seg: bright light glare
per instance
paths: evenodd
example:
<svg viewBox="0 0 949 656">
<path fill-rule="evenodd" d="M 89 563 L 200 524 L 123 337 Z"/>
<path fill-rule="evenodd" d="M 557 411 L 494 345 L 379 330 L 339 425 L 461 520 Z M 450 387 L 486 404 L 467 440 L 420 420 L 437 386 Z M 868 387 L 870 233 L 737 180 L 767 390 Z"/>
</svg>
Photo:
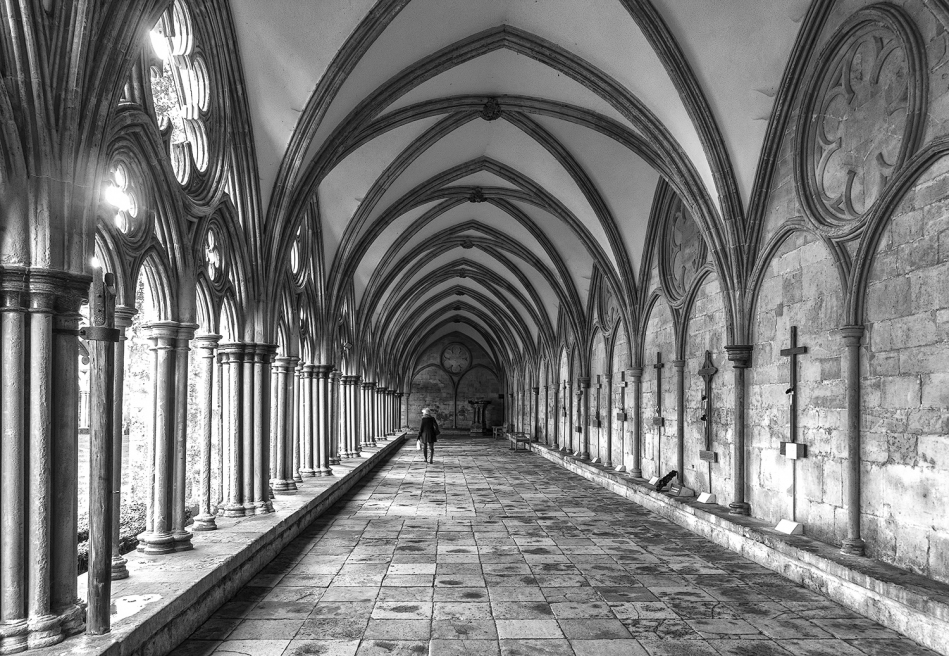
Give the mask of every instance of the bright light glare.
<svg viewBox="0 0 949 656">
<path fill-rule="evenodd" d="M 105 200 L 117 209 L 121 211 L 129 211 L 133 205 L 129 195 L 114 185 L 108 185 L 105 189 Z"/>
<path fill-rule="evenodd" d="M 154 30 L 149 33 L 150 37 L 151 43 L 156 55 L 164 61 L 168 60 L 170 56 L 170 51 L 168 41 L 166 37 Z"/>
<path fill-rule="evenodd" d="M 93 269 L 97 269 L 101 268 L 101 263 L 98 257 L 94 256 L 90 259 L 90 263 Z"/>
</svg>

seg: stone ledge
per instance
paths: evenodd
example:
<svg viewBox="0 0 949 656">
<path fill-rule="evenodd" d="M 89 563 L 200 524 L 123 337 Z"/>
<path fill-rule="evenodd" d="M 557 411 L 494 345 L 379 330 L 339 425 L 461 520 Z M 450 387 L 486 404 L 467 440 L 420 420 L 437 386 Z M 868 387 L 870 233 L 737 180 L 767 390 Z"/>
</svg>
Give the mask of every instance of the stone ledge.
<svg viewBox="0 0 949 656">
<path fill-rule="evenodd" d="M 194 533 L 194 550 L 165 556 L 146 556 L 134 552 L 127 554 L 130 578 L 113 582 L 113 609 L 112 632 L 102 636 L 76 636 L 52 647 L 25 652 L 45 656 L 156 656 L 166 654 L 200 626 L 212 613 L 252 579 L 316 518 L 330 508 L 361 479 L 400 448 L 407 438 L 403 432 L 377 448 L 363 449 L 368 457 L 344 460 L 341 465 L 333 465 L 334 476 L 305 479 L 296 493 L 278 495 L 274 500 L 275 513 L 241 518 L 217 518 L 218 530 Z M 80 594 L 84 596 L 86 583 L 83 575 L 79 580 Z"/>
<path fill-rule="evenodd" d="M 757 519 L 729 514 L 726 506 L 698 504 L 695 499 L 679 498 L 655 491 L 646 482 L 575 458 L 539 443 L 531 443 L 532 451 L 597 484 L 625 497 L 681 526 L 782 575 L 941 654 L 949 656 L 949 586 L 871 559 L 842 555 L 838 548 L 805 536 L 790 536 L 777 533 L 770 524 Z"/>
</svg>

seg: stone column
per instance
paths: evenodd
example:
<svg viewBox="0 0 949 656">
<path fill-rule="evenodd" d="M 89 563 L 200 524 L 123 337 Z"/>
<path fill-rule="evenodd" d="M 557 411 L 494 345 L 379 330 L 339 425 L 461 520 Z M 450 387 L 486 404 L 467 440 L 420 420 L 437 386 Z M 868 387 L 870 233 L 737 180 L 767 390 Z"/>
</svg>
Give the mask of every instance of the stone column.
<svg viewBox="0 0 949 656">
<path fill-rule="evenodd" d="M 352 434 L 350 442 L 351 446 L 351 457 L 360 457 L 361 453 L 364 425 L 362 407 L 362 385 L 360 376 L 353 377 L 351 398 L 352 402 L 351 406 L 352 416 L 351 420 Z"/>
<path fill-rule="evenodd" d="M 124 415 L 123 411 L 124 397 L 126 329 L 131 326 L 132 319 L 137 313 L 136 308 L 122 306 L 115 308 L 115 326 L 119 331 L 119 340 L 114 346 L 114 363 L 115 367 L 113 394 L 113 491 L 112 550 L 111 577 L 113 581 L 128 578 L 127 560 L 120 553 L 122 466 L 124 436 Z"/>
<path fill-rule="evenodd" d="M 554 406 L 553 437 L 553 441 L 552 448 L 559 449 L 560 427 L 562 419 L 562 414 L 560 400 L 560 386 L 559 384 L 554 387 L 553 408 Z"/>
<path fill-rule="evenodd" d="M 632 425 L 633 429 L 632 450 L 632 464 L 628 473 L 635 478 L 642 478 L 642 379 L 643 371 L 642 367 L 635 367 L 628 370 L 628 376 L 632 383 L 632 404 L 633 414 Z"/>
<path fill-rule="evenodd" d="M 393 388 L 388 390 L 389 426 L 389 435 L 394 437 L 397 433 L 397 421 L 396 398 L 396 392 Z"/>
<path fill-rule="evenodd" d="M 179 324 L 172 322 L 155 322 L 148 327 L 149 339 L 152 343 L 154 400 L 153 405 L 153 430 L 150 452 L 149 492 L 146 515 L 146 531 L 139 536 L 138 551 L 152 555 L 165 554 L 175 551 L 172 510 L 173 503 L 175 440 L 175 403 L 176 383 L 175 378 L 176 348 Z"/>
<path fill-rule="evenodd" d="M 581 442 L 578 446 L 579 457 L 583 460 L 590 460 L 590 455 L 589 451 L 590 439 L 590 393 L 591 379 L 587 376 L 578 378 L 578 399 L 581 404 L 582 416 L 581 427 L 582 431 Z"/>
<path fill-rule="evenodd" d="M 340 445 L 342 408 L 341 407 L 341 393 L 340 384 L 342 376 L 341 372 L 334 369 L 331 373 L 331 397 L 330 401 L 331 407 L 331 411 L 330 415 L 331 421 L 329 462 L 330 466 L 340 464 Z"/>
<path fill-rule="evenodd" d="M 537 442 L 540 431 L 540 387 L 532 387 L 531 392 L 534 398 L 534 405 L 533 422 L 531 426 L 531 442 Z"/>
<path fill-rule="evenodd" d="M 194 324 L 179 324 L 175 342 L 175 395 L 174 406 L 175 412 L 174 431 L 172 525 L 175 551 L 186 551 L 192 549 L 192 533 L 185 529 L 187 496 L 186 491 L 187 475 L 188 379 L 190 342 L 198 326 Z"/>
<path fill-rule="evenodd" d="M 301 449 L 301 461 L 300 476 L 305 477 L 316 477 L 314 445 L 314 434 L 315 422 L 313 402 L 314 398 L 314 365 L 305 363 L 302 367 L 301 380 L 301 426 L 302 430 Z"/>
<path fill-rule="evenodd" d="M 244 346 L 242 366 L 242 413 L 241 428 L 242 466 L 241 479 L 244 508 L 247 515 L 254 515 L 257 511 L 257 502 L 254 472 L 258 455 L 255 451 L 255 403 L 256 399 L 255 382 L 256 344 L 246 342 Z"/>
<path fill-rule="evenodd" d="M 549 446 L 549 434 L 550 412 L 549 385 L 543 386 L 544 394 L 544 418 L 543 431 L 544 443 Z"/>
<path fill-rule="evenodd" d="M 271 486 L 275 494 L 297 489 L 289 472 L 291 458 L 288 447 L 288 408 L 289 386 L 288 382 L 289 364 L 289 358 L 282 355 L 275 357 L 272 369 L 272 375 L 274 379 L 272 398 L 273 404 L 271 411 L 271 416 L 273 428 L 273 436 L 271 440 L 273 446 L 272 457 L 272 463 L 273 474 L 271 482 Z"/>
<path fill-rule="evenodd" d="M 255 498 L 255 514 L 265 514 L 274 512 L 270 484 L 271 459 L 270 442 L 271 421 L 270 390 L 272 378 L 271 366 L 277 347 L 269 344 L 256 344 L 254 351 L 254 469 L 253 475 Z"/>
<path fill-rule="evenodd" d="M 193 531 L 208 531 L 217 529 L 215 518 L 211 510 L 211 489 L 213 414 L 215 352 L 221 336 L 213 333 L 196 337 L 195 344 L 201 359 L 201 388 L 202 418 L 201 451 L 201 477 L 199 514 L 194 518 Z"/>
<path fill-rule="evenodd" d="M 372 390 L 375 384 L 371 382 L 362 382 L 361 412 L 362 438 L 361 447 L 364 448 L 375 446 L 373 438 L 372 401 Z"/>
<path fill-rule="evenodd" d="M 847 430 L 848 460 L 846 474 L 845 473 L 848 528 L 847 538 L 842 541 L 841 552 L 847 555 L 865 556 L 865 543 L 861 535 L 861 441 L 860 426 L 861 422 L 860 389 L 861 378 L 860 371 L 860 348 L 865 329 L 863 325 L 848 325 L 841 330 L 846 348 L 847 372 Z"/>
<path fill-rule="evenodd" d="M 227 455 L 226 469 L 227 473 L 226 497 L 223 515 L 227 517 L 242 517 L 246 514 L 244 505 L 242 477 L 243 469 L 242 421 L 243 369 L 243 344 L 238 343 L 220 344 L 218 351 L 223 383 L 225 375 L 228 390 L 226 406 L 224 410 L 224 439 Z"/>
<path fill-rule="evenodd" d="M 676 415 L 677 421 L 676 425 L 677 447 L 676 458 L 677 480 L 680 485 L 685 485 L 684 469 L 685 409 L 684 374 L 685 360 L 673 360 L 671 364 L 674 370 L 676 389 Z"/>
<path fill-rule="evenodd" d="M 226 386 L 224 378 L 227 370 L 221 363 L 221 358 L 219 354 L 215 361 L 214 410 L 213 422 L 215 439 L 218 446 L 216 465 L 216 482 L 214 496 L 216 500 L 214 513 L 221 516 L 226 502 L 225 492 L 228 473 L 227 466 L 228 462 L 225 427 L 225 397 L 224 390 Z"/>
<path fill-rule="evenodd" d="M 330 431 L 330 383 L 329 376 L 333 365 L 324 364 L 315 366 L 315 408 L 317 419 L 316 452 L 316 470 L 318 476 L 332 476 L 332 470 L 329 465 Z"/>
<path fill-rule="evenodd" d="M 7 654 L 27 649 L 28 634 L 26 604 L 27 590 L 26 567 L 26 542 L 24 538 L 27 511 L 27 485 L 26 466 L 29 447 L 26 434 L 27 416 L 25 411 L 27 370 L 25 364 L 27 337 L 27 297 L 24 285 L 5 278 L 0 308 L 0 334 L 3 338 L 0 356 L 0 406 L 2 410 L 0 450 L 0 471 L 3 483 L 0 487 L 0 526 L 2 538 L 0 542 L 0 631 L 0 644 Z"/>
<path fill-rule="evenodd" d="M 745 500 L 745 411 L 746 407 L 745 370 L 751 365 L 752 345 L 730 345 L 725 347 L 729 361 L 734 362 L 734 430 L 733 463 L 733 500 L 729 505 L 729 512 L 738 515 L 750 515 L 750 506 Z"/>
<path fill-rule="evenodd" d="M 606 428 L 606 454 L 603 465 L 608 468 L 613 469 L 612 456 L 612 435 L 613 417 L 611 416 L 612 400 L 612 373 L 605 373 L 601 380 L 606 383 L 606 404 L 600 401 L 599 406 L 601 409 L 605 408 L 604 412 Z M 601 424 L 600 434 L 602 437 L 602 426 Z M 598 389 L 598 398 L 601 393 Z"/>
<path fill-rule="evenodd" d="M 302 453 L 303 449 L 303 384 L 302 380 L 303 374 L 303 366 L 298 357 L 291 358 L 293 371 L 292 386 L 292 401 L 293 415 L 292 438 L 292 476 L 294 483 L 302 483 L 301 469 L 303 465 Z"/>
<path fill-rule="evenodd" d="M 402 425 L 402 400 L 404 396 L 404 392 L 396 392 L 397 405 L 396 412 L 396 422 L 395 429 L 396 433 L 401 433 Z"/>
</svg>

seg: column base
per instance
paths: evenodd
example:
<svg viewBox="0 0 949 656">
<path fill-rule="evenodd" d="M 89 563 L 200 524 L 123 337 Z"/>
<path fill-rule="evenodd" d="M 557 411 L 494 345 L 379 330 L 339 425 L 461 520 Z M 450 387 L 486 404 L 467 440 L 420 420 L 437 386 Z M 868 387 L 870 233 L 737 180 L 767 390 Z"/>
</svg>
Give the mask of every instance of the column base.
<svg viewBox="0 0 949 656">
<path fill-rule="evenodd" d="M 317 470 L 317 476 L 323 477 L 332 476 L 334 475 L 331 468 L 327 467 L 322 467 Z"/>
<path fill-rule="evenodd" d="M 341 461 L 340 457 L 335 457 L 330 459 L 329 463 L 331 464 L 329 465 L 340 465 Z"/>
<path fill-rule="evenodd" d="M 841 547 L 841 553 L 845 555 L 865 557 L 865 542 L 861 539 L 843 539 Z"/>
<path fill-rule="evenodd" d="M 163 555 L 175 552 L 175 542 L 174 537 L 170 532 L 162 533 L 149 533 L 147 532 L 139 535 L 139 544 L 136 550 L 140 553 L 147 555 Z"/>
<path fill-rule="evenodd" d="M 243 504 L 237 503 L 233 503 L 225 506 L 224 505 L 223 514 L 224 517 L 244 517 L 246 514 Z"/>
<path fill-rule="evenodd" d="M 313 469 L 305 468 L 300 470 L 300 476 L 306 478 L 313 477 L 316 475 L 316 471 Z"/>
<path fill-rule="evenodd" d="M 22 652 L 28 650 L 28 624 L 26 619 L 0 623 L 0 654 L 10 654 Z"/>
<path fill-rule="evenodd" d="M 272 491 L 276 494 L 296 491 L 297 487 L 295 481 L 292 479 L 274 479 L 271 483 Z"/>
<path fill-rule="evenodd" d="M 192 531 L 211 531 L 217 529 L 215 517 L 214 515 L 202 513 L 196 516 L 192 525 Z"/>
<path fill-rule="evenodd" d="M 85 630 L 86 624 L 86 603 L 78 599 L 75 603 L 69 606 L 65 611 L 59 614 L 62 619 L 61 626 L 62 633 L 67 637 L 79 634 Z"/>
<path fill-rule="evenodd" d="M 749 516 L 751 515 L 750 506 L 747 502 L 734 502 L 729 504 L 729 513 L 736 515 Z"/>
<path fill-rule="evenodd" d="M 63 641 L 66 638 L 61 629 L 61 625 L 63 618 L 60 616 L 47 615 L 34 618 L 30 618 L 27 623 L 28 632 L 27 643 L 29 649 L 35 649 L 54 645 Z"/>
<path fill-rule="evenodd" d="M 303 482 L 303 478 L 298 473 L 294 475 L 292 480 L 296 483 L 301 483 Z"/>
<path fill-rule="evenodd" d="M 193 537 L 191 533 L 185 530 L 173 532 L 174 541 L 174 550 L 177 552 L 192 550 L 194 548 L 191 541 Z"/>
<path fill-rule="evenodd" d="M 255 515 L 261 515 L 273 513 L 274 509 L 271 501 L 267 500 L 268 501 L 261 501 L 255 502 Z"/>
<path fill-rule="evenodd" d="M 633 468 L 635 469 L 630 469 L 628 472 L 631 477 L 639 479 L 643 478 L 641 469 L 637 469 Z"/>
<path fill-rule="evenodd" d="M 388 437 L 386 436 L 377 436 L 376 441 L 379 442 L 386 442 L 388 441 Z"/>
<path fill-rule="evenodd" d="M 129 577 L 129 573 L 127 567 L 127 561 L 128 560 L 119 555 L 117 555 L 112 557 L 111 566 L 111 580 L 121 580 Z"/>
</svg>

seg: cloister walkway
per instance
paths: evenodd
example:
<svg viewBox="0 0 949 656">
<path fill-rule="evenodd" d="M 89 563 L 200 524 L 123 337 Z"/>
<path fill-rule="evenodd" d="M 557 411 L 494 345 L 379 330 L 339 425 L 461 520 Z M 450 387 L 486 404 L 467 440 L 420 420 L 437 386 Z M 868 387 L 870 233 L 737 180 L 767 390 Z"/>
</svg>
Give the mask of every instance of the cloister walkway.
<svg viewBox="0 0 949 656">
<path fill-rule="evenodd" d="M 531 453 L 511 453 L 505 445 L 488 439 L 453 437 L 439 441 L 434 465 L 425 464 L 411 441 L 312 526 L 175 651 L 176 656 L 213 654 L 361 656 L 366 655 L 489 655 L 667 656 L 742 655 L 848 656 L 894 654 L 911 656 L 934 653 L 789 581 Z"/>
</svg>

